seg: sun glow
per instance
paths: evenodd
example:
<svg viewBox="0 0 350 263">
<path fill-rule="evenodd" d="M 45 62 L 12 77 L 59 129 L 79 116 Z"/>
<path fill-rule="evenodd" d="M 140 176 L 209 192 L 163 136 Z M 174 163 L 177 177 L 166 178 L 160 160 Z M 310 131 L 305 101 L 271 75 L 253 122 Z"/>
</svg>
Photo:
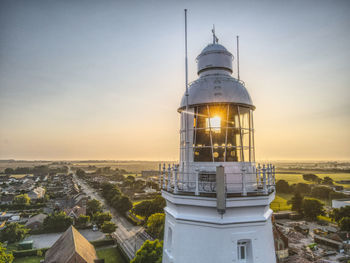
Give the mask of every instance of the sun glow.
<svg viewBox="0 0 350 263">
<path fill-rule="evenodd" d="M 215 116 L 211 118 L 206 118 L 206 131 L 210 132 L 209 131 L 211 130 L 212 132 L 219 133 L 221 132 L 221 118 L 219 116 Z"/>
</svg>

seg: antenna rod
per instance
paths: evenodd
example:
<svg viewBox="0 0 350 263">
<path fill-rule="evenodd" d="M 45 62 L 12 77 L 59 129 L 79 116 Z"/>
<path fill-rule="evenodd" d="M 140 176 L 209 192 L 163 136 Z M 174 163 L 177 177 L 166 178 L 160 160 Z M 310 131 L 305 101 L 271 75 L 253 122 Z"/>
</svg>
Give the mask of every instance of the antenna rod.
<svg viewBox="0 0 350 263">
<path fill-rule="evenodd" d="M 237 34 L 236 38 L 237 42 L 237 79 L 240 80 L 240 76 L 239 63 L 239 37 Z"/>
<path fill-rule="evenodd" d="M 184 117 L 185 117 L 185 137 L 186 141 L 185 150 L 185 159 L 187 178 L 188 176 L 189 156 L 189 135 L 188 110 L 189 110 L 188 103 L 188 99 L 189 95 L 188 90 L 188 66 L 187 47 L 187 9 L 184 9 L 185 17 L 185 80 L 186 90 L 185 94 L 186 98 L 186 109 Z"/>
</svg>

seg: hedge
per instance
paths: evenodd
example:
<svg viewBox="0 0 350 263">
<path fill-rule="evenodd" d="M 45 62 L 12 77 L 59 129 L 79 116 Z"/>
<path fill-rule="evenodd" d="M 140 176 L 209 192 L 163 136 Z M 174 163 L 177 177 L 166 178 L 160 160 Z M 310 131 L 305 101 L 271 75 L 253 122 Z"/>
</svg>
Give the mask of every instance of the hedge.
<svg viewBox="0 0 350 263">
<path fill-rule="evenodd" d="M 32 249 L 28 250 L 12 251 L 14 257 L 17 258 L 29 256 L 36 256 L 38 251 L 39 250 L 41 250 L 43 252 L 43 256 L 49 248 L 42 248 L 44 249 Z"/>
<path fill-rule="evenodd" d="M 89 242 L 95 247 L 100 247 L 110 245 L 114 245 L 114 240 L 112 239 L 105 239 L 101 240 L 98 240 Z"/>
</svg>

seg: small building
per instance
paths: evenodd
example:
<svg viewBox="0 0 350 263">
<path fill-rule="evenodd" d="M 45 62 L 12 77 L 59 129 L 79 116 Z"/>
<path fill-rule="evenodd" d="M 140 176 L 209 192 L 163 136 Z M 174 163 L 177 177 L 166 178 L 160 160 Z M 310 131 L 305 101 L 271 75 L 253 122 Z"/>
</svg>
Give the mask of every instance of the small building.
<svg viewBox="0 0 350 263">
<path fill-rule="evenodd" d="M 309 233 L 309 228 L 307 226 L 303 225 L 296 225 L 294 228 L 295 230 L 305 235 L 308 235 Z"/>
<path fill-rule="evenodd" d="M 74 208 L 64 209 L 65 214 L 71 217 L 75 220 L 76 219 L 81 215 L 86 215 L 86 208 L 84 207 L 76 206 L 72 207 Z"/>
<path fill-rule="evenodd" d="M 45 193 L 45 189 L 41 187 L 38 187 L 34 189 L 28 193 L 28 197 L 30 197 L 30 199 L 40 199 L 44 197 Z"/>
<path fill-rule="evenodd" d="M 84 237 L 72 226 L 67 229 L 48 251 L 46 252 L 45 257 L 44 263 L 94 263 L 96 259 L 98 259 L 94 246 Z"/>
<path fill-rule="evenodd" d="M 33 247 L 33 240 L 29 240 L 27 241 L 23 241 L 18 244 L 19 251 L 20 250 L 25 250 L 32 249 Z"/>
<path fill-rule="evenodd" d="M 332 208 L 339 208 L 347 206 L 350 206 L 350 198 L 345 198 L 347 199 L 336 199 L 332 200 Z"/>
<path fill-rule="evenodd" d="M 43 225 L 44 219 L 48 216 L 46 215 L 41 213 L 41 214 L 36 215 L 29 218 L 25 225 L 30 229 L 33 230 L 39 229 Z"/>
<path fill-rule="evenodd" d="M 289 244 L 288 239 L 280 230 L 276 224 L 273 224 L 273 232 L 275 248 L 276 254 L 277 262 L 283 262 L 288 258 L 289 254 Z"/>
<path fill-rule="evenodd" d="M 10 205 L 12 204 L 14 199 L 14 195 L 10 194 L 11 195 L 5 195 L 0 197 L 0 204 L 3 205 Z"/>
</svg>

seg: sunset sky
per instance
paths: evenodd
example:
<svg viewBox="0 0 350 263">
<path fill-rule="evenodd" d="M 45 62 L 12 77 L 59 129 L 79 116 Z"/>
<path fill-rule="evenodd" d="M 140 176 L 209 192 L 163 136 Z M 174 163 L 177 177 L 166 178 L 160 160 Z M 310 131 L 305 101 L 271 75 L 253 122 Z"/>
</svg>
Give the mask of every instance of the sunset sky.
<svg viewBox="0 0 350 263">
<path fill-rule="evenodd" d="M 211 29 L 214 23 L 219 42 L 235 54 L 235 36 L 240 35 L 241 78 L 245 83 L 256 107 L 254 118 L 256 131 L 256 160 L 350 160 L 350 2 L 345 0 L 295 1 L 99 1 L 56 1 L 0 0 L 0 159 L 67 159 L 178 160 L 179 145 L 179 115 L 177 111 L 184 89 L 184 8 L 188 8 L 189 80 L 197 79 L 195 58 L 211 40 Z"/>
</svg>

